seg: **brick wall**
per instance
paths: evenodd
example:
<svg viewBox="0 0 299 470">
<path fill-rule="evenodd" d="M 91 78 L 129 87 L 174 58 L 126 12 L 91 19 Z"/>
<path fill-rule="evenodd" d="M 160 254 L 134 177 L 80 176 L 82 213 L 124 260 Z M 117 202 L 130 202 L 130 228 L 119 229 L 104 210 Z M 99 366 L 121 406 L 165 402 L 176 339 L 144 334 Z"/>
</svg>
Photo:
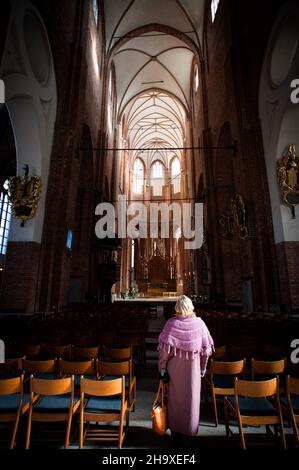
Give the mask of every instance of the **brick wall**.
<svg viewBox="0 0 299 470">
<path fill-rule="evenodd" d="M 299 242 L 283 242 L 276 245 L 277 254 L 279 269 L 279 274 L 281 289 L 282 304 L 293 309 L 299 309 L 299 268 L 298 270 L 299 262 Z"/>
<path fill-rule="evenodd" d="M 8 242 L 8 254 L 3 279 L 0 301 L 0 310 L 6 310 L 35 311 L 35 301 L 37 296 L 39 264 L 40 244 L 35 242 Z"/>
</svg>

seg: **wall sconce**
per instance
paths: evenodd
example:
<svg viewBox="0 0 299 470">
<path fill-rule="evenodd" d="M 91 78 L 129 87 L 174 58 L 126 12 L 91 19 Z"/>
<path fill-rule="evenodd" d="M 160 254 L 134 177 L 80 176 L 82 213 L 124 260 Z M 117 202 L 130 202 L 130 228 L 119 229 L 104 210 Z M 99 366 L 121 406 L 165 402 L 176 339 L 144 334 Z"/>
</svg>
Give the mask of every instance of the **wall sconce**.
<svg viewBox="0 0 299 470">
<path fill-rule="evenodd" d="M 8 179 L 8 194 L 9 200 L 12 206 L 12 213 L 13 217 L 21 220 L 21 226 L 24 227 L 26 221 L 33 219 L 36 213 L 41 195 L 42 186 L 41 177 L 38 176 L 28 177 L 29 169 L 29 165 L 24 165 L 24 176 L 13 176 Z"/>
</svg>

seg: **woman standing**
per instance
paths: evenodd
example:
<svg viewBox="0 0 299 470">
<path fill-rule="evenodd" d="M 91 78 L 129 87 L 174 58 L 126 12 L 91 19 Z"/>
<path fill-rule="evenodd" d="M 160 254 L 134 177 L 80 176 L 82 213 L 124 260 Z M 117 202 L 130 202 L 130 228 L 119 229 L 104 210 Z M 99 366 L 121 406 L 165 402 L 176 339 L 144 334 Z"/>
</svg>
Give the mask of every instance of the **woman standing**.
<svg viewBox="0 0 299 470">
<path fill-rule="evenodd" d="M 205 375 L 208 359 L 214 349 L 214 345 L 208 329 L 203 320 L 196 317 L 191 299 L 183 295 L 178 300 L 175 306 L 176 316 L 167 321 L 159 337 L 159 371 L 163 379 L 167 373 L 169 377 L 168 398 L 167 402 L 169 427 L 176 440 L 176 445 L 183 444 L 179 440 L 184 436 L 191 436 L 197 434 L 199 423 L 200 406 L 201 378 Z"/>
</svg>

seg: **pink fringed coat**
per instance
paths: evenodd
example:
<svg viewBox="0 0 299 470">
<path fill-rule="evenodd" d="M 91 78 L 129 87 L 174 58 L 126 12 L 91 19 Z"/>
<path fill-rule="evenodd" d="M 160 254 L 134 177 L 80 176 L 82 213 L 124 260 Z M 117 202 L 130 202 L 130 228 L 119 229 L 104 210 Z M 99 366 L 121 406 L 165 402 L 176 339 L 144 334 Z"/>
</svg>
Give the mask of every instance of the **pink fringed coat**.
<svg viewBox="0 0 299 470">
<path fill-rule="evenodd" d="M 203 320 L 195 316 L 187 317 L 176 317 L 169 319 L 159 337 L 159 371 L 166 369 L 170 378 L 168 392 L 168 415 L 169 427 L 173 431 L 189 435 L 197 434 L 199 425 L 200 407 L 201 381 L 201 375 L 205 372 L 208 360 L 214 348 L 213 341 L 206 325 Z"/>
</svg>

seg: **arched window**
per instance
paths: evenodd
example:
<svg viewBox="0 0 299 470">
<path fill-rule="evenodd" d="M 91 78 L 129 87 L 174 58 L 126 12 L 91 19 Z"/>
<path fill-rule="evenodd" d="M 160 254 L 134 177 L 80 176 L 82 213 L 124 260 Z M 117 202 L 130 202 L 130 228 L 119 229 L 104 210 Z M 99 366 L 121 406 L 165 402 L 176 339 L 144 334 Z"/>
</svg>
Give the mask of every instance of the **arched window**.
<svg viewBox="0 0 299 470">
<path fill-rule="evenodd" d="M 179 193 L 181 190 L 181 168 L 180 161 L 178 157 L 176 157 L 172 160 L 171 167 L 171 182 L 173 186 L 173 192 L 175 193 Z"/>
<path fill-rule="evenodd" d="M 8 191 L 8 185 L 7 180 L 3 185 L 3 187 L 0 196 L 0 254 L 5 255 L 7 250 L 7 246 L 10 226 L 11 218 L 11 214 L 12 212 L 10 202 L 9 204 L 7 189 Z"/>
<path fill-rule="evenodd" d="M 92 0 L 92 3 L 93 13 L 96 25 L 98 28 L 99 17 L 99 13 L 98 0 Z"/>
<path fill-rule="evenodd" d="M 217 11 L 219 4 L 220 0 L 211 0 L 211 14 L 212 22 L 214 22 Z"/>
<path fill-rule="evenodd" d="M 159 161 L 157 161 L 152 165 L 151 170 L 151 185 L 153 188 L 153 196 L 162 196 L 163 192 L 164 178 L 164 168 L 163 164 Z"/>
<path fill-rule="evenodd" d="M 144 166 L 141 160 L 142 159 L 137 158 L 135 161 L 133 171 L 133 192 L 136 194 L 142 194 L 144 183 Z"/>
</svg>

